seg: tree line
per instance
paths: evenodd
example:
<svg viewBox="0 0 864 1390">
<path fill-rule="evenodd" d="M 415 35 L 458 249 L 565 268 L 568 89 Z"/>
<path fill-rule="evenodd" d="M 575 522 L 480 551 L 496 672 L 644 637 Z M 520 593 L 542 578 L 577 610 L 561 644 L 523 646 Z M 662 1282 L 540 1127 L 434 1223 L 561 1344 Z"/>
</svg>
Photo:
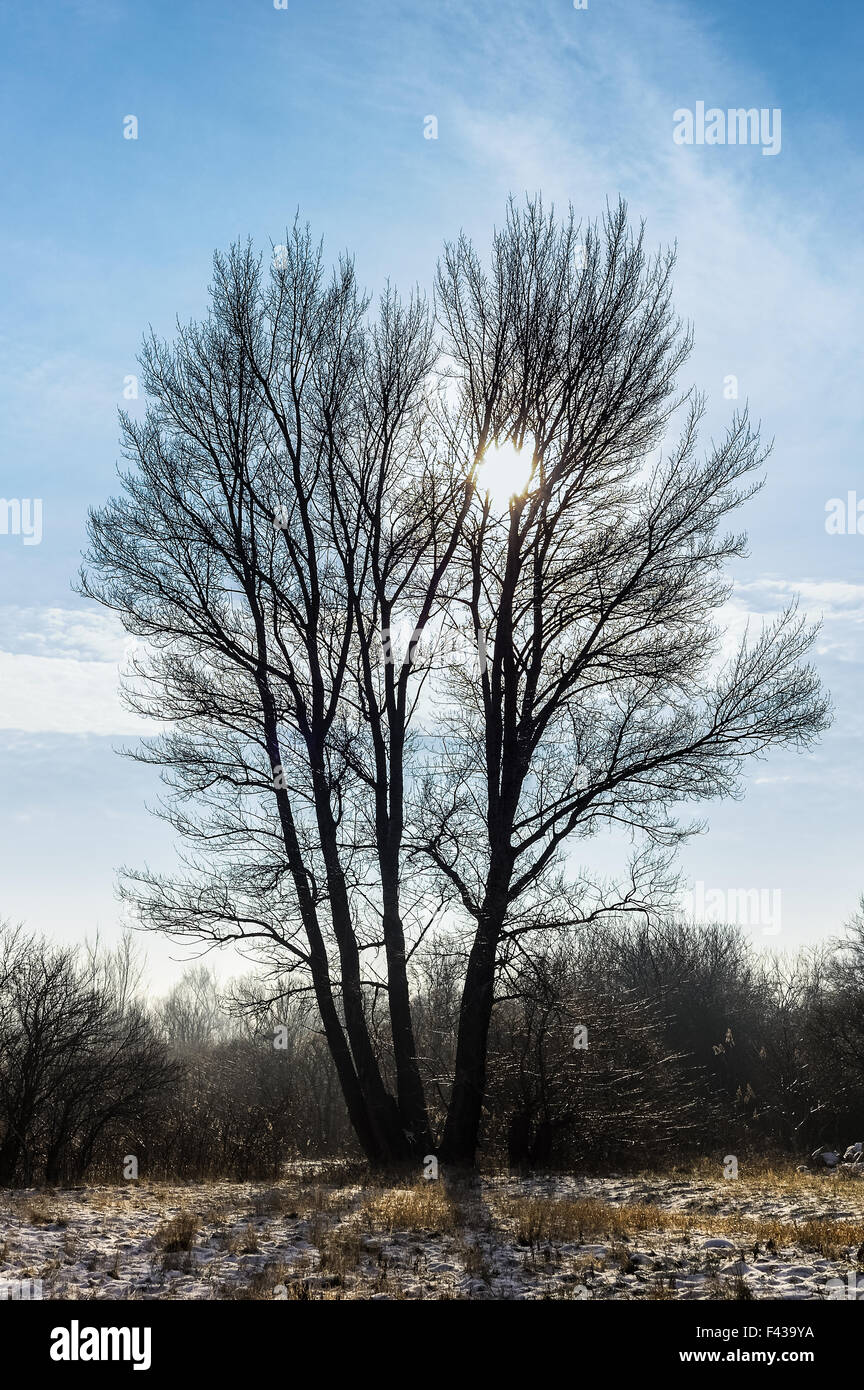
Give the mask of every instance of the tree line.
<svg viewBox="0 0 864 1390">
<path fill-rule="evenodd" d="M 607 924 L 579 937 L 563 932 L 538 954 L 505 962 L 490 1026 L 490 1076 L 478 1138 L 482 1163 L 524 1169 L 662 1166 L 700 1155 L 805 1155 L 821 1144 L 842 1145 L 864 1137 L 864 918 L 858 917 L 840 940 L 786 956 L 760 953 L 737 926 L 666 921 Z M 252 974 L 221 988 L 212 969 L 196 965 L 162 998 L 142 1003 L 139 962 L 128 938 L 117 949 L 61 947 L 7 924 L 0 929 L 0 1184 L 11 1186 L 170 1178 L 276 1178 L 287 1159 L 364 1158 L 313 1001 L 295 996 L 274 1006 L 271 981 Z M 420 1069 L 433 1126 L 443 1126 L 450 1100 L 463 967 L 443 938 L 417 957 L 409 979 Z M 369 990 L 366 1005 L 375 1055 L 385 1081 L 394 1085 L 396 1066 L 389 1029 Z"/>
</svg>

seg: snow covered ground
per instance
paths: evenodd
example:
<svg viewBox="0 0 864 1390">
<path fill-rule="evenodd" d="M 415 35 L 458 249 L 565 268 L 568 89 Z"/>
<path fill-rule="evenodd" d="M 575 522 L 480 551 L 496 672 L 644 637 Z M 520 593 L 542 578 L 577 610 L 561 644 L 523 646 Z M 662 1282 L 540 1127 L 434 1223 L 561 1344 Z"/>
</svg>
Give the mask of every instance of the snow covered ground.
<svg viewBox="0 0 864 1390">
<path fill-rule="evenodd" d="M 662 1176 L 514 1178 L 488 1175 L 479 1181 L 362 1185 L 345 1172 L 296 1165 L 276 1184 L 222 1182 L 85 1187 L 48 1192 L 0 1192 L 0 1297 L 14 1297 L 19 1280 L 41 1280 L 42 1298 L 109 1299 L 321 1298 L 430 1299 L 816 1299 L 843 1294 L 838 1282 L 860 1274 L 860 1298 L 864 1296 L 864 1191 L 861 1176 L 805 1174 L 732 1181 Z"/>
</svg>

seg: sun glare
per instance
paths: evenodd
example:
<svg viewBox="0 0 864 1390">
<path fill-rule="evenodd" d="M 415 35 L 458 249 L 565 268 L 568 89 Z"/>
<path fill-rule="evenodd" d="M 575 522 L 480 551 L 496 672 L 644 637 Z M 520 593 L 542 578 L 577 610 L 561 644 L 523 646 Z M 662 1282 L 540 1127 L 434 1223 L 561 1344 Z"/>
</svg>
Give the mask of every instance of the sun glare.
<svg viewBox="0 0 864 1390">
<path fill-rule="evenodd" d="M 491 444 L 484 453 L 478 476 L 478 484 L 481 491 L 488 491 L 495 506 L 503 510 L 507 508 L 512 497 L 526 491 L 530 479 L 533 450 L 527 440 L 520 450 L 509 439 L 499 445 Z"/>
</svg>

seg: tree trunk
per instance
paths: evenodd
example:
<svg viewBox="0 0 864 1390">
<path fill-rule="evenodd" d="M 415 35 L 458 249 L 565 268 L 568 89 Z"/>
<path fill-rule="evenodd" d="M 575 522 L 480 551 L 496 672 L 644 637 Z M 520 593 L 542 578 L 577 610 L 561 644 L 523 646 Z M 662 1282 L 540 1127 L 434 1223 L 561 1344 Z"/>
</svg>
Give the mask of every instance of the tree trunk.
<svg viewBox="0 0 864 1390">
<path fill-rule="evenodd" d="M 315 994 L 328 1046 L 336 1068 L 351 1123 L 370 1165 L 382 1165 L 405 1154 L 398 1147 L 399 1126 L 395 1103 L 384 1091 L 363 1013 L 357 947 L 350 929 L 350 914 L 338 859 L 328 793 L 325 805 L 320 775 L 316 777 L 316 809 L 322 832 L 329 823 L 330 835 L 321 839 L 325 853 L 334 929 L 339 943 L 345 1023 L 344 1030 L 334 1000 L 325 945 L 307 877 L 289 798 L 285 788 L 275 790 L 283 841 L 309 947 L 309 960 Z M 273 769 L 282 766 L 275 707 L 263 670 L 258 676 L 268 755 Z"/>
<path fill-rule="evenodd" d="M 495 961 L 499 930 L 486 920 L 479 926 L 469 958 L 461 1002 L 453 1085 L 441 1149 L 441 1160 L 458 1166 L 473 1167 L 475 1160 L 486 1082 L 486 1063 L 489 1029 L 494 997 Z"/>
<path fill-rule="evenodd" d="M 369 1118 L 384 1159 L 403 1162 L 410 1154 L 409 1143 L 403 1130 L 397 1103 L 386 1089 L 369 1032 L 364 1008 L 359 951 L 353 928 L 348 892 L 339 857 L 337 834 L 330 801 L 330 794 L 322 766 L 313 767 L 313 773 L 318 831 L 326 868 L 331 918 L 339 952 L 342 995 L 346 1029 L 360 1087 L 366 1102 Z"/>
<path fill-rule="evenodd" d="M 388 864 L 382 870 L 383 904 L 383 930 L 387 961 L 388 999 L 397 1081 L 397 1101 L 403 1128 L 410 1136 L 408 1142 L 410 1151 L 416 1156 L 424 1156 L 432 1151 L 433 1143 L 427 1112 L 424 1090 L 417 1059 L 416 1043 L 411 1013 L 403 926 L 399 909 L 398 890 L 398 867 Z"/>
</svg>

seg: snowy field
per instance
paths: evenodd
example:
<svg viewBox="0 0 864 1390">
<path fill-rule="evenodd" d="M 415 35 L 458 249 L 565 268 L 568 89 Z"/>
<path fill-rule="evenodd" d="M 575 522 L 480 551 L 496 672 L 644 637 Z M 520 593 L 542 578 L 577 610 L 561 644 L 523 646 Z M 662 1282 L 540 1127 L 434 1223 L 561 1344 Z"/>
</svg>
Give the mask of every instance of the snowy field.
<svg viewBox="0 0 864 1390">
<path fill-rule="evenodd" d="M 475 1182 L 362 1183 L 347 1169 L 295 1165 L 279 1183 L 138 1184 L 0 1193 L 0 1297 L 14 1297 L 17 1281 L 40 1280 L 43 1299 L 356 1299 L 815 1299 L 839 1296 L 837 1281 L 859 1273 L 864 1301 L 864 1179 L 860 1175 L 763 1174 L 750 1180 L 710 1181 L 700 1177 L 516 1178 L 488 1175 Z"/>
</svg>

